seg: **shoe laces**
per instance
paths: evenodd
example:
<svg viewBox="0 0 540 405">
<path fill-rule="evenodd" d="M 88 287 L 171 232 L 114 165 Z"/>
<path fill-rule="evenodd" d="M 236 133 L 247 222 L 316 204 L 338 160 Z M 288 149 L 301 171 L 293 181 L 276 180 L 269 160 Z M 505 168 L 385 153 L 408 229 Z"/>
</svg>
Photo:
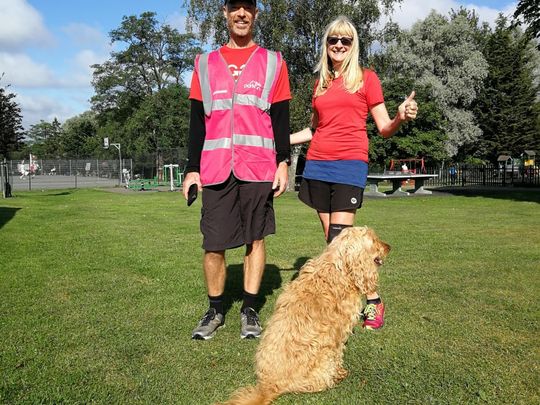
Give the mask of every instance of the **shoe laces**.
<svg viewBox="0 0 540 405">
<path fill-rule="evenodd" d="M 256 326 L 254 325 L 259 325 L 259 321 L 257 313 L 251 308 L 246 308 L 243 312 L 246 317 L 246 323 L 249 325 Z"/>
<path fill-rule="evenodd" d="M 366 319 L 371 320 L 375 320 L 377 313 L 377 306 L 374 304 L 368 304 L 363 311 Z"/>
<path fill-rule="evenodd" d="M 215 310 L 211 309 L 209 309 L 205 314 L 202 319 L 200 323 L 200 326 L 206 326 L 214 319 L 216 314 Z"/>
</svg>

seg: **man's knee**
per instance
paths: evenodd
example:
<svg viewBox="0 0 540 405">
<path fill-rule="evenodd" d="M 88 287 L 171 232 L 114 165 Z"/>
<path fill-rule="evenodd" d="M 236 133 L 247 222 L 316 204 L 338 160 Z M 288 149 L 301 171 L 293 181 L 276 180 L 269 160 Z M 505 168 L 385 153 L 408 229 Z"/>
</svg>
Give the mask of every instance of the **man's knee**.
<svg viewBox="0 0 540 405">
<path fill-rule="evenodd" d="M 258 240 L 251 242 L 253 243 L 246 244 L 246 255 L 250 255 L 252 253 L 251 252 L 260 250 L 265 248 L 265 243 L 264 239 L 260 239 L 262 240 Z"/>
</svg>

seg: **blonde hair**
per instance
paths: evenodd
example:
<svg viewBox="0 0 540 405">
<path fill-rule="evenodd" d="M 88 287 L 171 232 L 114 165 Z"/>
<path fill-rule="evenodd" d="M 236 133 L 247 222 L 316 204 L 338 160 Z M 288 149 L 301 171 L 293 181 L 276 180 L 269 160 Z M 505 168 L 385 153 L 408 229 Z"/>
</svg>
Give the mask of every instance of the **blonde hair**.
<svg viewBox="0 0 540 405">
<path fill-rule="evenodd" d="M 340 74 L 343 78 L 343 83 L 346 90 L 350 93 L 354 93 L 359 90 L 362 85 L 363 79 L 362 69 L 358 62 L 359 58 L 359 40 L 357 31 L 354 26 L 348 18 L 344 16 L 339 16 L 328 25 L 322 38 L 321 51 L 321 56 L 314 72 L 319 74 L 319 79 L 315 94 L 315 98 L 325 92 L 331 82 L 335 77 L 328 51 L 327 39 L 329 36 L 348 37 L 352 38 L 352 45 L 342 65 Z"/>
</svg>

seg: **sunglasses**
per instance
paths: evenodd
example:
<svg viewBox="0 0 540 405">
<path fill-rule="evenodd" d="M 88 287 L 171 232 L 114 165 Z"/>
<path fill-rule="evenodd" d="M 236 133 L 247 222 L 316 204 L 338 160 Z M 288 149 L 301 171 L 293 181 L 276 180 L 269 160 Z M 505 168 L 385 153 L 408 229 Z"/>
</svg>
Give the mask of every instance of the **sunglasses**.
<svg viewBox="0 0 540 405">
<path fill-rule="evenodd" d="M 352 38 L 344 37 L 337 37 L 331 36 L 327 38 L 327 43 L 330 45 L 336 45 L 339 41 L 344 46 L 348 46 L 352 45 L 353 40 Z"/>
</svg>

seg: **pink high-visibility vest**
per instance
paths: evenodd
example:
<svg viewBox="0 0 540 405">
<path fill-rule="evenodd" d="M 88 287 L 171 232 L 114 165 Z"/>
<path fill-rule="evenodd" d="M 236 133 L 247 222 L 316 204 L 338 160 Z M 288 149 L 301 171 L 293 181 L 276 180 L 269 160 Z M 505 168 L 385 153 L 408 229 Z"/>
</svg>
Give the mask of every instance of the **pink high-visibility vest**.
<svg viewBox="0 0 540 405">
<path fill-rule="evenodd" d="M 233 171 L 236 178 L 246 181 L 263 182 L 272 182 L 277 168 L 275 147 L 271 119 L 269 114 L 271 103 L 282 62 L 281 54 L 258 47 L 249 58 L 236 81 L 232 75 L 226 62 L 218 50 L 196 57 L 195 66 L 200 82 L 205 115 L 206 136 L 201 157 L 200 176 L 203 186 L 224 183 Z"/>
</svg>

